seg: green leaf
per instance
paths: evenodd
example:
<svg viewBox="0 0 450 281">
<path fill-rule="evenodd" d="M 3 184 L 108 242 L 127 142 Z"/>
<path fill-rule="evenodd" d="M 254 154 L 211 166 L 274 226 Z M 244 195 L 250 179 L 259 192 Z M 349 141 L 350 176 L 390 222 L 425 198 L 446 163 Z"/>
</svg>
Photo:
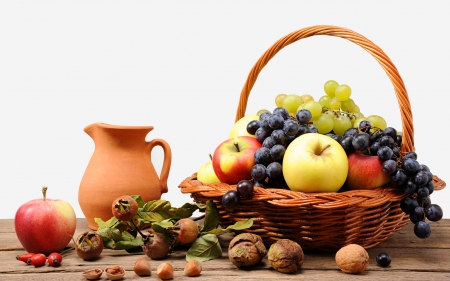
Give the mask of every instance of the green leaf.
<svg viewBox="0 0 450 281">
<path fill-rule="evenodd" d="M 186 218 L 191 217 L 193 213 L 201 207 L 201 205 L 195 204 L 185 203 L 182 207 L 178 208 L 172 207 L 169 201 L 164 200 L 160 199 L 161 200 L 153 200 L 148 202 L 140 209 L 139 209 L 137 214 L 138 220 L 140 219 L 144 221 L 139 223 L 151 223 L 165 220 L 171 218 Z"/>
<path fill-rule="evenodd" d="M 202 232 L 208 232 L 216 228 L 219 221 L 219 216 L 220 216 L 216 205 L 213 201 L 209 200 L 207 202 L 205 216 L 203 227 L 201 231 Z"/>
<path fill-rule="evenodd" d="M 217 236 L 212 234 L 205 234 L 196 239 L 191 246 L 186 255 L 186 261 L 190 262 L 190 260 L 194 259 L 201 262 L 217 258 L 222 255 L 222 249 L 219 243 Z"/>
<path fill-rule="evenodd" d="M 94 218 L 95 222 L 98 224 L 99 228 L 99 229 L 106 228 L 113 228 L 117 225 L 120 224 L 121 221 L 116 218 L 117 217 L 112 216 L 109 220 L 105 222 L 100 218 Z"/>
<path fill-rule="evenodd" d="M 215 235 L 224 233 L 230 230 L 241 230 L 250 228 L 253 224 L 253 218 L 251 218 L 245 221 L 239 221 L 232 225 L 230 225 L 226 228 L 225 229 L 221 228 L 214 229 L 208 232 L 208 234 L 215 234 Z"/>
<path fill-rule="evenodd" d="M 141 208 L 147 203 L 140 197 L 142 196 L 136 195 L 131 195 L 132 198 L 135 199 L 138 204 L 139 208 Z"/>
<path fill-rule="evenodd" d="M 97 230 L 97 232 L 102 238 L 104 237 L 112 240 L 116 242 L 118 241 L 122 241 L 123 239 L 123 238 L 119 230 L 115 228 L 103 228 L 105 229 L 101 229 Z"/>
<path fill-rule="evenodd" d="M 133 249 L 131 248 L 141 247 L 144 243 L 142 238 L 140 237 L 130 240 L 126 241 L 120 241 L 116 243 L 114 249 L 116 250 Z"/>
</svg>

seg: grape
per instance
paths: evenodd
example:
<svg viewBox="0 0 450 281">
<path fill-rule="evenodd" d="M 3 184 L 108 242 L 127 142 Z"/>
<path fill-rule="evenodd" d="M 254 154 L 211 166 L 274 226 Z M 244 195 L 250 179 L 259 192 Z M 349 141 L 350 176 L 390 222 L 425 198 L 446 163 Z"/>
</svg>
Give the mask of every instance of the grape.
<svg viewBox="0 0 450 281">
<path fill-rule="evenodd" d="M 348 129 L 344 132 L 344 133 L 343 137 L 350 136 L 352 136 L 358 133 L 357 129 L 353 127 Z"/>
<path fill-rule="evenodd" d="M 306 102 L 314 100 L 313 96 L 312 96 L 308 94 L 305 94 L 300 97 L 302 98 L 304 103 L 306 103 Z"/>
<path fill-rule="evenodd" d="M 322 107 L 329 108 L 330 108 L 330 102 L 331 98 L 327 95 L 325 95 L 321 97 L 318 102 L 320 103 Z"/>
<path fill-rule="evenodd" d="M 420 221 L 423 221 L 425 217 L 425 215 L 423 214 L 421 215 L 417 214 L 414 212 L 417 207 L 416 207 L 410 215 L 410 221 L 415 224 L 416 223 Z"/>
<path fill-rule="evenodd" d="M 396 185 L 400 186 L 404 184 L 407 180 L 408 178 L 405 172 L 401 169 L 397 169 L 395 172 L 390 175 L 391 179 L 391 181 L 395 183 Z"/>
<path fill-rule="evenodd" d="M 299 130 L 299 125 L 293 120 L 289 119 L 284 122 L 283 129 L 284 133 L 288 136 L 293 136 L 297 135 L 297 134 Z"/>
<path fill-rule="evenodd" d="M 412 159 L 417 160 L 417 154 L 414 152 L 409 152 L 405 154 L 404 159 Z"/>
<path fill-rule="evenodd" d="M 294 115 L 296 112 L 299 106 L 304 103 L 302 98 L 300 96 L 293 94 L 289 94 L 291 95 L 287 95 L 282 102 L 282 107 L 284 107 L 290 114 Z"/>
<path fill-rule="evenodd" d="M 377 264 L 381 266 L 382 267 L 386 267 L 390 265 L 391 261 L 391 257 L 386 253 L 380 253 L 376 256 L 376 260 Z"/>
<path fill-rule="evenodd" d="M 341 139 L 342 141 L 342 136 L 337 135 L 332 133 L 329 133 L 325 135 L 328 136 L 340 143 Z"/>
<path fill-rule="evenodd" d="M 385 161 L 384 161 L 382 165 L 382 169 L 384 173 L 389 174 L 390 174 L 396 171 L 397 167 L 396 162 L 395 160 L 390 159 Z"/>
<path fill-rule="evenodd" d="M 430 170 L 428 166 L 424 164 L 420 164 L 420 170 L 422 170 L 430 172 Z M 410 152 L 406 154 L 405 157 L 410 153 L 412 152 Z M 417 159 L 417 155 L 416 158 L 413 159 Z M 415 154 L 414 151 L 413 153 Z"/>
<path fill-rule="evenodd" d="M 298 136 L 299 136 L 309 132 L 308 125 L 304 124 L 299 124 L 298 129 L 297 137 Z"/>
<path fill-rule="evenodd" d="M 252 168 L 251 173 L 251 177 L 256 181 L 261 181 L 265 180 L 267 176 L 266 175 L 266 167 L 262 164 L 255 164 Z"/>
<path fill-rule="evenodd" d="M 330 97 L 334 97 L 335 95 L 335 91 L 336 89 L 339 85 L 336 81 L 332 80 L 328 80 L 324 85 L 324 90 L 326 94 Z"/>
<path fill-rule="evenodd" d="M 380 147 L 377 152 L 378 157 L 383 161 L 385 161 L 391 159 L 393 155 L 393 153 L 392 149 L 386 146 L 380 146 Z"/>
<path fill-rule="evenodd" d="M 372 128 L 372 124 L 367 120 L 362 120 L 358 123 L 358 127 L 361 131 L 366 132 L 367 130 L 367 132 Z"/>
<path fill-rule="evenodd" d="M 396 143 L 398 147 L 401 147 L 402 143 L 402 135 L 397 135 L 395 139 L 395 143 Z"/>
<path fill-rule="evenodd" d="M 350 98 L 346 99 L 348 100 L 342 101 L 341 102 L 341 109 L 344 111 L 350 112 L 354 112 L 356 106 L 354 100 Z"/>
<path fill-rule="evenodd" d="M 263 142 L 266 138 L 270 136 L 271 132 L 267 131 L 263 128 L 258 128 L 255 133 L 255 137 L 260 143 L 264 143 Z"/>
<path fill-rule="evenodd" d="M 418 221 L 420 222 L 415 223 L 414 228 L 414 232 L 417 237 L 420 238 L 424 239 L 429 237 L 431 233 L 431 227 L 428 223 L 423 221 Z"/>
<path fill-rule="evenodd" d="M 353 136 L 345 136 L 341 139 L 340 143 L 341 145 L 347 153 L 354 151 L 354 148 L 352 144 L 353 138 Z"/>
<path fill-rule="evenodd" d="M 267 110 L 263 112 L 259 115 L 259 120 L 262 121 L 262 120 L 267 118 L 270 117 L 271 113 L 271 112 Z"/>
<path fill-rule="evenodd" d="M 352 127 L 352 123 L 348 117 L 342 115 L 335 118 L 334 117 L 334 122 L 333 131 L 336 135 L 343 136 L 346 130 Z"/>
<path fill-rule="evenodd" d="M 333 130 L 334 124 L 334 119 L 331 115 L 327 114 L 320 114 L 313 122 L 313 123 L 317 128 L 319 133 L 324 134 L 326 134 Z"/>
<path fill-rule="evenodd" d="M 240 198 L 238 192 L 235 190 L 229 190 L 223 195 L 222 199 L 222 203 L 225 208 L 229 209 L 233 209 L 238 206 L 240 202 Z"/>
<path fill-rule="evenodd" d="M 423 217 L 425 213 L 424 212 L 424 208 L 420 206 L 418 206 L 414 209 L 413 213 L 418 216 Z"/>
<path fill-rule="evenodd" d="M 272 132 L 271 137 L 277 145 L 278 144 L 284 145 L 286 143 L 287 137 L 283 130 L 281 129 L 277 129 Z"/>
<path fill-rule="evenodd" d="M 281 107 L 282 105 L 282 103 L 284 99 L 287 95 L 285 94 L 278 94 L 275 99 L 275 102 L 276 106 Z"/>
<path fill-rule="evenodd" d="M 348 85 L 344 84 L 340 84 L 335 90 L 335 96 L 338 100 L 342 102 L 342 101 L 346 101 L 351 95 L 351 89 Z"/>
<path fill-rule="evenodd" d="M 426 186 L 428 188 L 429 192 L 429 194 L 432 194 L 434 191 L 434 183 L 431 181 L 429 181 Z"/>
<path fill-rule="evenodd" d="M 288 119 L 289 115 L 289 113 L 285 108 L 281 107 L 278 107 L 273 110 L 273 114 L 277 114 L 282 116 L 284 120 Z"/>
<path fill-rule="evenodd" d="M 359 151 L 361 151 L 366 150 L 369 146 L 370 141 L 369 136 L 367 133 L 359 133 L 353 137 L 352 144 L 353 148 Z"/>
<path fill-rule="evenodd" d="M 260 120 L 260 128 L 262 128 L 267 131 L 270 132 L 273 130 L 271 126 L 270 128 L 269 122 L 269 118 L 273 115 L 271 114 L 269 115 L 265 115 L 265 117 L 261 119 Z"/>
<path fill-rule="evenodd" d="M 254 135 L 255 135 L 256 131 L 256 130 L 260 128 L 260 121 L 258 120 L 253 120 L 249 122 L 246 129 L 249 134 Z"/>
<path fill-rule="evenodd" d="M 400 152 L 398 148 L 397 147 L 393 147 L 392 149 L 393 153 L 393 157 L 396 158 L 400 158 Z"/>
<path fill-rule="evenodd" d="M 385 135 L 380 138 L 380 145 L 383 146 L 387 146 L 391 148 L 395 147 L 394 146 L 394 140 L 391 136 Z M 362 125 L 362 122 L 361 123 Z"/>
<path fill-rule="evenodd" d="M 428 182 L 428 176 L 426 171 L 419 171 L 414 177 L 414 182 L 418 185 L 426 185 Z"/>
<path fill-rule="evenodd" d="M 275 161 L 280 162 L 283 158 L 286 149 L 283 145 L 277 144 L 270 149 L 270 154 L 274 162 Z"/>
<path fill-rule="evenodd" d="M 318 117 L 322 114 L 322 106 L 319 102 L 313 100 L 306 102 L 304 105 L 304 109 L 306 109 L 310 111 L 313 120 L 314 119 Z"/>
<path fill-rule="evenodd" d="M 308 132 L 311 133 L 318 133 L 318 130 L 316 126 L 312 125 L 308 126 Z"/>
<path fill-rule="evenodd" d="M 417 206 L 419 206 L 418 201 L 413 198 L 409 196 L 401 200 L 400 205 L 401 210 L 407 214 L 411 214 Z"/>
<path fill-rule="evenodd" d="M 289 188 L 286 183 L 283 177 L 280 177 L 276 179 L 270 179 L 269 177 L 268 184 L 271 188 L 278 188 L 289 189 Z"/>
<path fill-rule="evenodd" d="M 272 137 L 270 136 L 268 137 L 263 141 L 262 146 L 265 147 L 269 148 L 269 149 L 273 147 L 276 143 Z"/>
<path fill-rule="evenodd" d="M 256 164 L 261 164 L 266 165 L 272 162 L 274 162 L 273 161 L 270 154 L 270 149 L 265 147 L 261 147 L 256 151 L 254 155 L 254 159 Z"/>
<path fill-rule="evenodd" d="M 384 130 L 387 126 L 387 124 L 384 118 L 378 115 L 371 115 L 367 117 L 367 119 L 370 123 L 371 121 L 372 126 L 373 126 L 382 130 Z"/>
<path fill-rule="evenodd" d="M 370 150 L 370 154 L 373 155 L 377 155 L 377 153 L 380 147 L 380 145 L 378 141 L 376 141 L 372 143 L 369 149 Z M 386 160 L 387 161 L 390 159 Z"/>
<path fill-rule="evenodd" d="M 284 119 L 282 115 L 278 114 L 272 114 L 268 119 L 268 124 L 270 127 L 270 128 L 274 129 L 274 130 L 283 128 L 284 123 Z"/>
<path fill-rule="evenodd" d="M 404 193 L 411 194 L 416 193 L 418 188 L 418 186 L 411 180 L 407 180 L 404 184 L 400 186 Z"/>
<path fill-rule="evenodd" d="M 274 179 L 278 178 L 282 176 L 282 166 L 280 163 L 276 162 L 273 162 L 269 164 L 266 169 L 267 176 L 272 179 Z"/>
<path fill-rule="evenodd" d="M 268 188 L 269 186 L 269 184 L 265 181 L 255 181 L 254 186 L 256 186 L 264 188 Z"/>
<path fill-rule="evenodd" d="M 266 109 L 261 109 L 259 110 L 258 110 L 256 115 L 259 116 L 260 116 L 264 113 L 270 113 L 270 111 Z"/>
<path fill-rule="evenodd" d="M 420 164 L 415 160 L 411 158 L 404 158 L 402 162 L 402 167 L 408 175 L 414 175 L 418 172 L 420 171 Z"/>
<path fill-rule="evenodd" d="M 310 111 L 306 109 L 301 109 L 303 110 L 299 110 L 296 114 L 296 118 L 299 122 L 301 124 L 305 124 L 309 123 L 312 117 L 311 113 Z"/>
<path fill-rule="evenodd" d="M 418 198 L 424 198 L 429 196 L 429 191 L 427 187 L 419 187 L 417 191 L 417 194 Z"/>
<path fill-rule="evenodd" d="M 430 204 L 431 206 L 431 200 L 429 196 L 427 197 L 419 198 L 418 196 L 417 200 L 419 204 L 420 205 L 425 208 L 429 206 Z"/>
<path fill-rule="evenodd" d="M 330 99 L 329 104 L 330 109 L 335 110 L 339 110 L 341 107 L 341 101 L 340 101 L 335 97 L 334 97 Z"/>
<path fill-rule="evenodd" d="M 428 220 L 436 222 L 443 218 L 443 211 L 441 207 L 439 205 L 435 204 L 431 204 L 425 208 L 425 215 Z"/>
<path fill-rule="evenodd" d="M 254 193 L 254 185 L 251 181 L 247 180 L 242 180 L 240 181 L 239 181 L 236 188 L 237 188 L 237 192 L 243 200 L 244 199 L 249 199 L 253 197 Z"/>
<path fill-rule="evenodd" d="M 384 134 L 387 135 L 391 136 L 394 140 L 395 139 L 397 135 L 397 131 L 394 128 L 390 127 L 386 127 L 384 130 Z"/>
</svg>

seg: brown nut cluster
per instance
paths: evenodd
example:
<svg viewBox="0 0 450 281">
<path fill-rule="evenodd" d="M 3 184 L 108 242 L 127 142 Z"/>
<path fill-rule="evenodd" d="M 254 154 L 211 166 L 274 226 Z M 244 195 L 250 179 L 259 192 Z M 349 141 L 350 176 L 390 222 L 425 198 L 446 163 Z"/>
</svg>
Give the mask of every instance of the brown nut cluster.
<svg viewBox="0 0 450 281">
<path fill-rule="evenodd" d="M 364 272 L 368 266 L 369 262 L 369 256 L 366 250 L 362 246 L 355 244 L 350 244 L 345 246 L 338 250 L 335 256 L 335 259 L 338 266 L 343 272 L 355 274 Z"/>
<path fill-rule="evenodd" d="M 229 259 L 235 266 L 240 267 L 246 267 L 253 266 L 259 263 L 267 254 L 267 250 L 263 242 L 262 238 L 258 235 L 250 233 L 241 233 L 236 236 L 231 240 L 229 245 L 228 252 Z"/>
<path fill-rule="evenodd" d="M 300 245 L 294 241 L 287 239 L 281 239 L 271 245 L 268 252 L 268 259 L 272 267 L 279 272 L 286 273 L 293 273 L 302 267 L 304 259 L 304 254 L 302 249 Z"/>
</svg>

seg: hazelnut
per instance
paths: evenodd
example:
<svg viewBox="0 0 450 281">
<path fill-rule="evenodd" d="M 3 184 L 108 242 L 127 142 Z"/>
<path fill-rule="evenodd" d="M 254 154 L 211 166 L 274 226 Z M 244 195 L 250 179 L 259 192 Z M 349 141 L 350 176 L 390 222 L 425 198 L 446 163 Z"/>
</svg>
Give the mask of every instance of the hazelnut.
<svg viewBox="0 0 450 281">
<path fill-rule="evenodd" d="M 267 250 L 263 242 L 262 238 L 258 235 L 250 233 L 241 233 L 236 236 L 231 240 L 229 245 L 228 252 L 229 259 L 232 263 L 238 267 L 244 267 L 253 266 L 259 263 L 267 254 Z"/>
<path fill-rule="evenodd" d="M 137 275 L 141 277 L 144 276 L 151 276 L 151 268 L 150 264 L 148 260 L 144 258 L 140 258 L 136 260 L 134 266 L 133 265 L 133 270 L 136 274 Z"/>
<path fill-rule="evenodd" d="M 362 246 L 355 244 L 350 244 L 345 246 L 338 250 L 335 256 L 336 263 L 341 270 L 347 273 L 360 273 L 365 271 L 368 266 L 369 262 L 369 256 L 366 250 Z"/>
<path fill-rule="evenodd" d="M 160 279 L 164 280 L 171 279 L 174 277 L 174 271 L 173 266 L 169 263 L 168 263 L 164 262 L 166 263 L 161 263 L 157 268 L 157 275 Z"/>
<path fill-rule="evenodd" d="M 186 265 L 184 269 L 184 273 L 188 276 L 191 277 L 195 276 L 199 276 L 202 270 L 202 266 L 200 262 L 196 260 L 190 260 Z"/>
<path fill-rule="evenodd" d="M 281 239 L 271 245 L 268 252 L 268 259 L 272 267 L 276 270 L 283 273 L 293 273 L 302 267 L 304 259 L 304 254 L 302 249 L 300 245 L 294 241 L 287 239 Z"/>
</svg>

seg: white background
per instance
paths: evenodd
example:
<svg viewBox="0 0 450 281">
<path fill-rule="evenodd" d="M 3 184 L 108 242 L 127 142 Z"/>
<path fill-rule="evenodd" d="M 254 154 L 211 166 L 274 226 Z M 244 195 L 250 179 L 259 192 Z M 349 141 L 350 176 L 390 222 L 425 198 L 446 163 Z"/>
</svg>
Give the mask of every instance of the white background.
<svg viewBox="0 0 450 281">
<path fill-rule="evenodd" d="M 395 64 L 405 82 L 414 116 L 415 144 L 419 162 L 428 165 L 434 174 L 448 182 L 448 101 L 450 55 L 448 51 L 448 37 L 450 33 L 450 1 L 309 1 L 195 1 L 0 1 L 0 175 L 1 199 L 0 218 L 13 218 L 20 205 L 32 199 L 40 198 L 42 185 L 49 185 L 48 197 L 66 200 L 72 205 L 78 217 L 84 217 L 78 203 L 78 186 L 94 149 L 93 140 L 82 131 L 84 127 L 95 122 L 125 125 L 152 125 L 156 128 L 148 135 L 148 139 L 163 138 L 171 145 L 173 155 L 168 192 L 162 196 L 177 207 L 192 199 L 179 191 L 178 184 L 201 166 L 219 143 L 225 140 L 233 124 L 241 90 L 253 64 L 277 40 L 291 32 L 311 25 L 328 24 L 349 28 L 365 36 L 384 50 Z M 274 98 L 280 93 L 312 94 L 317 100 L 323 93 L 323 84 L 330 79 L 350 85 L 353 90 L 352 97 L 365 115 L 378 114 L 384 116 L 390 126 L 401 128 L 399 110 L 391 82 L 379 64 L 361 48 L 341 38 L 316 36 L 296 42 L 279 52 L 263 70 L 250 95 L 247 113 L 252 114 L 262 108 L 275 109 Z M 450 187 L 432 194 L 431 199 L 444 209 L 444 217 L 450 218 Z M 162 150 L 157 148 L 152 155 L 156 170 L 161 170 Z"/>
</svg>

